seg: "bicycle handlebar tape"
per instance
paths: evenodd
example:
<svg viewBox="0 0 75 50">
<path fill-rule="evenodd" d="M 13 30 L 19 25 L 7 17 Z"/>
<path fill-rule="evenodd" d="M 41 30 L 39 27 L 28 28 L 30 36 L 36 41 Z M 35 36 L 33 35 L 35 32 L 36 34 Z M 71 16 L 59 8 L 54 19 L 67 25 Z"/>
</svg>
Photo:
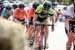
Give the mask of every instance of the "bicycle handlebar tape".
<svg viewBox="0 0 75 50">
<path fill-rule="evenodd" d="M 12 21 L 9 21 L 4 19 L 0 19 L 0 50 L 25 50 L 24 48 L 24 46 L 26 49 L 27 50 L 27 49 L 30 50 L 27 48 L 25 47 L 26 45 L 27 41 L 26 43 L 26 36 L 24 30 L 24 26 L 20 24 L 16 23 Z"/>
</svg>

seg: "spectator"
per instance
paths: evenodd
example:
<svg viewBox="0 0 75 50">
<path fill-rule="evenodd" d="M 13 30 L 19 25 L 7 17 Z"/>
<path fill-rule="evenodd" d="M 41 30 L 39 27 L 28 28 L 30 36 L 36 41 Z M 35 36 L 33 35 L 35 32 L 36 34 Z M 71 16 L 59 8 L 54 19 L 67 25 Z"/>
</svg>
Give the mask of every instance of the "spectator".
<svg viewBox="0 0 75 50">
<path fill-rule="evenodd" d="M 4 19 L 0 19 L 0 50 L 24 50 L 25 45 L 24 47 L 24 45 L 26 41 L 25 42 L 26 38 L 24 37 L 26 37 L 24 31 L 24 27 L 22 25 L 14 23 L 13 21 L 8 21 Z"/>
</svg>

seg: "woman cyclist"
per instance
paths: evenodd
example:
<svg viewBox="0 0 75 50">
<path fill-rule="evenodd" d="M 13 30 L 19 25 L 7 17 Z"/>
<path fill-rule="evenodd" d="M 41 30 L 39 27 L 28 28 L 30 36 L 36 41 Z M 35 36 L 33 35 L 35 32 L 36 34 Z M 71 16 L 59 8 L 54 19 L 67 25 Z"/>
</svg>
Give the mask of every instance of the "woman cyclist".
<svg viewBox="0 0 75 50">
<path fill-rule="evenodd" d="M 31 35 L 33 28 L 32 23 L 33 25 L 33 20 L 35 13 L 36 9 L 39 5 L 39 3 L 38 2 L 34 2 L 32 6 L 33 7 L 29 9 L 28 16 L 29 26 L 28 24 L 27 32 L 28 40 Z"/>
<path fill-rule="evenodd" d="M 24 11 L 25 5 L 23 4 L 19 4 L 17 10 L 16 8 L 13 14 L 14 20 L 16 19 L 17 20 L 23 24 L 24 24 L 25 20 L 25 19 L 27 16 L 27 14 L 25 10 Z"/>
<path fill-rule="evenodd" d="M 36 24 L 34 23 L 43 24 L 47 24 L 48 23 L 47 18 L 50 17 L 52 21 L 52 26 L 53 24 L 52 32 L 54 29 L 54 19 L 53 14 L 54 16 L 54 10 L 52 9 L 52 5 L 50 1 L 45 1 L 43 4 L 38 6 L 36 10 L 36 13 L 33 20 L 34 25 Z M 34 27 L 36 28 L 35 35 L 35 44 L 37 41 L 37 36 L 41 28 L 39 27 L 41 26 L 36 26 L 38 27 Z M 45 36 L 46 34 L 46 40 L 47 42 L 48 36 L 48 27 L 45 26 L 44 29 L 45 27 L 45 34 L 46 32 Z M 48 43 L 46 43 L 46 44 L 47 44 Z"/>
<path fill-rule="evenodd" d="M 65 19 L 65 30 L 68 38 L 68 40 L 66 44 L 66 50 L 71 50 L 72 42 L 73 42 L 73 36 L 75 32 L 74 32 L 75 31 L 73 26 L 75 25 L 75 2 L 71 5 L 69 7 L 67 7 L 67 11 L 66 11 L 66 19 Z M 75 44 L 73 44 L 74 47 L 73 50 L 75 50 Z M 72 19 L 72 18 L 74 18 Z M 73 19 L 74 19 L 74 20 Z"/>
<path fill-rule="evenodd" d="M 8 19 L 12 14 L 13 16 L 13 11 L 11 7 L 12 6 L 7 6 L 2 10 L 1 17 L 2 17 L 6 19 Z"/>
</svg>

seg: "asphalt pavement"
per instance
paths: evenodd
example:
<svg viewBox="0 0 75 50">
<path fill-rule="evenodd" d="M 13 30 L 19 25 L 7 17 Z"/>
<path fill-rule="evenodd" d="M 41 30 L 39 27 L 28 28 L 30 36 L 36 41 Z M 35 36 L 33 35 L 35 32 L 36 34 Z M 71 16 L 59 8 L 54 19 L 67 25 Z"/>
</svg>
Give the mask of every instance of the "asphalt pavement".
<svg viewBox="0 0 75 50">
<path fill-rule="evenodd" d="M 49 29 L 49 34 L 48 41 L 47 41 L 49 45 L 49 48 L 46 50 L 66 50 L 66 46 L 67 38 L 64 28 L 65 27 L 64 22 L 60 22 L 58 21 L 55 25 L 55 31 L 53 32 L 51 32 L 50 26 Z M 72 46 L 72 48 L 73 48 L 73 47 Z"/>
</svg>

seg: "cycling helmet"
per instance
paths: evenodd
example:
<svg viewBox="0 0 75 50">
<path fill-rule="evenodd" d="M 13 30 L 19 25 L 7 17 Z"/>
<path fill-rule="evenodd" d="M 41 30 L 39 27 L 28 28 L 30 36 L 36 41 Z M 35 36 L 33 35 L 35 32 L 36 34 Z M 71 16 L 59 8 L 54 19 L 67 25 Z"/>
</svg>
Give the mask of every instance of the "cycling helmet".
<svg viewBox="0 0 75 50">
<path fill-rule="evenodd" d="M 32 6 L 35 10 L 39 5 L 39 2 L 34 2 Z"/>
<path fill-rule="evenodd" d="M 13 4 L 12 6 L 14 10 L 15 9 L 18 7 L 17 4 Z"/>
<path fill-rule="evenodd" d="M 7 6 L 5 7 L 7 10 L 11 10 L 12 9 L 11 6 Z"/>
<path fill-rule="evenodd" d="M 49 10 L 50 9 L 52 5 L 50 1 L 46 1 L 46 3 L 45 1 L 43 5 L 44 9 L 48 9 Z"/>
<path fill-rule="evenodd" d="M 20 8 L 24 8 L 26 6 L 23 4 L 19 4 L 18 7 Z"/>
</svg>

